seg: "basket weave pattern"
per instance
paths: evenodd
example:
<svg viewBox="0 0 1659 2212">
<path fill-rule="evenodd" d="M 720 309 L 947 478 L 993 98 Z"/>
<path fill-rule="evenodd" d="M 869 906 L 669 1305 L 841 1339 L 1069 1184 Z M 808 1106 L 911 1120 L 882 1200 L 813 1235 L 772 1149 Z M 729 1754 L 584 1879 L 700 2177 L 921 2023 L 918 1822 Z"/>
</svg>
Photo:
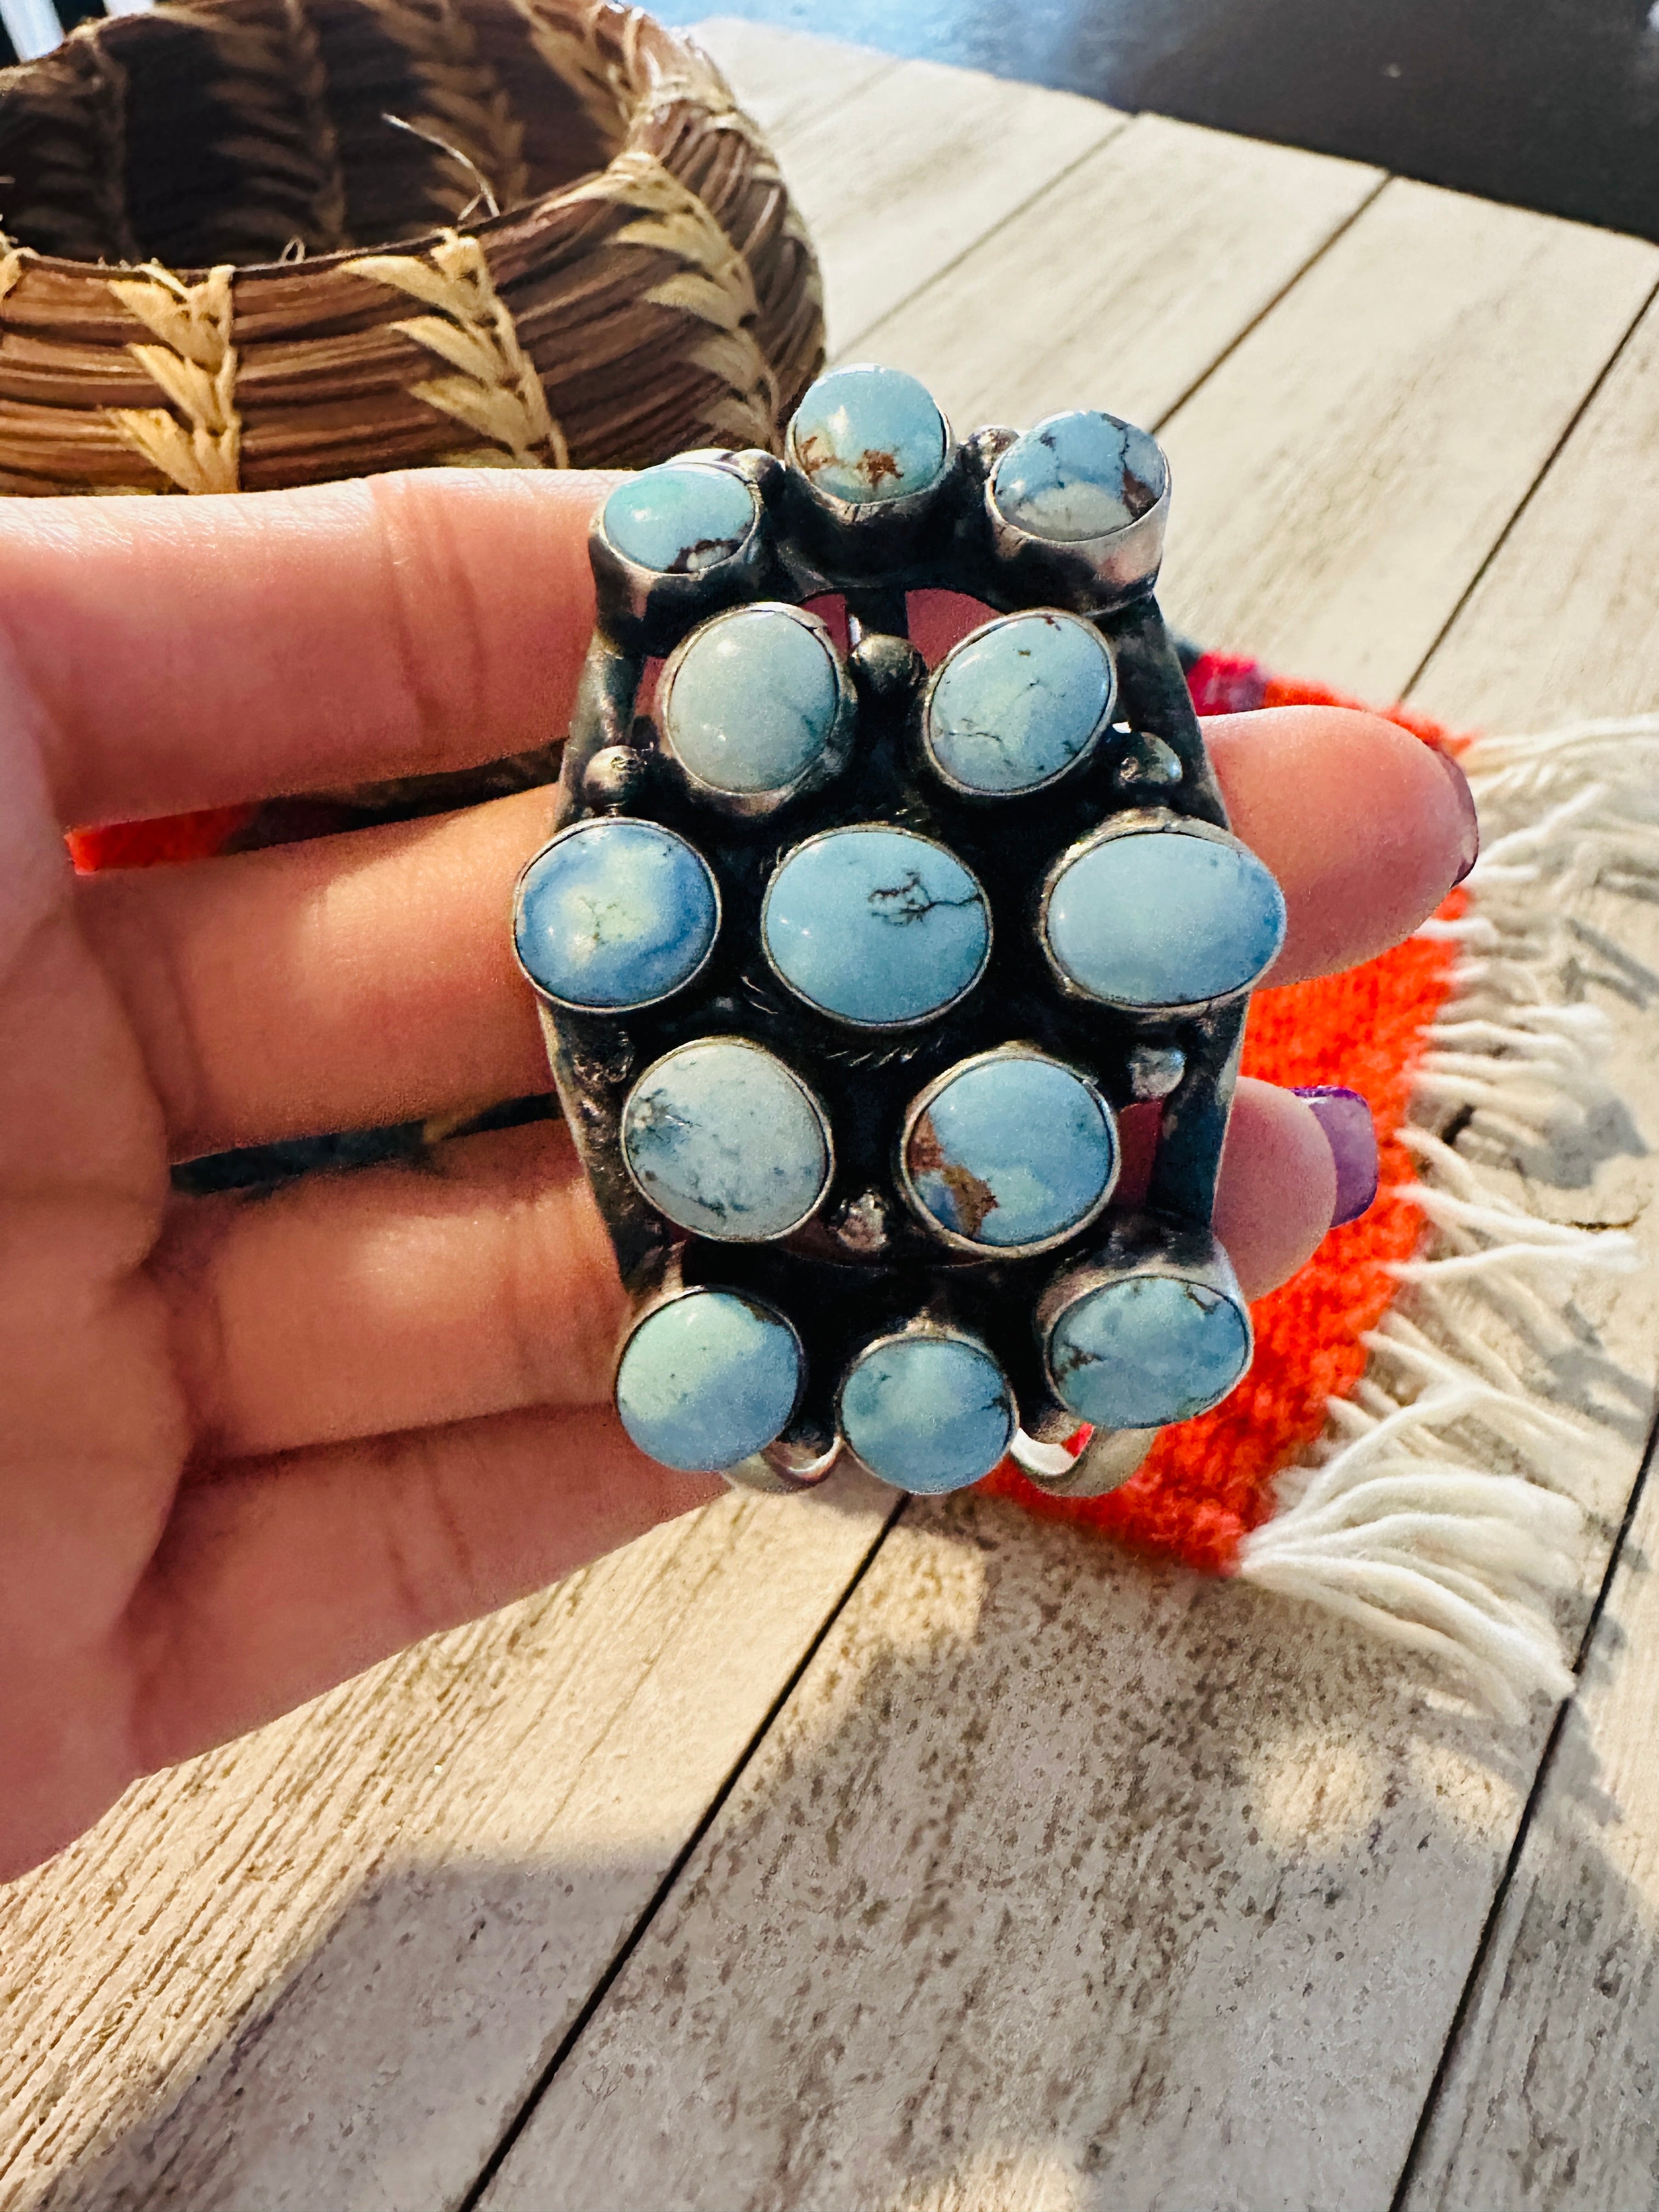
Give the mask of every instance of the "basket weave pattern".
<svg viewBox="0 0 1659 2212">
<path fill-rule="evenodd" d="M 599 0 L 198 0 L 84 26 L 44 60 L 0 73 L 0 491 L 15 494 L 253 490 L 416 465 L 639 465 L 698 443 L 771 447 L 823 357 L 822 301 L 815 258 L 767 145 L 706 56 L 637 11 Z"/>
</svg>

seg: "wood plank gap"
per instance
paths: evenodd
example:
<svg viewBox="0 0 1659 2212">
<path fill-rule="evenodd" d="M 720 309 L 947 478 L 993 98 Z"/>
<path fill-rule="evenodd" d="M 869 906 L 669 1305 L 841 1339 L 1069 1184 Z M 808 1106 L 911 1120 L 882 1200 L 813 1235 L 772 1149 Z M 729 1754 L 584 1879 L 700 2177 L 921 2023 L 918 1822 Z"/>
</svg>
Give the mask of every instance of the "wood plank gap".
<svg viewBox="0 0 1659 2212">
<path fill-rule="evenodd" d="M 1405 2212 L 1407 2199 L 1418 2174 L 1427 2139 L 1484 1972 L 1487 1957 L 1556 1761 L 1565 1729 L 1577 1694 L 1577 1689 L 1557 1709 L 1499 1880 L 1498 1883 L 1390 2201 L 1388 2212 Z M 1659 1439 L 1658 1407 L 1650 1424 L 1642 1460 L 1608 1557 L 1602 1578 L 1575 1656 L 1572 1670 L 1577 1680 L 1582 1679 L 1650 1478 Z"/>
<path fill-rule="evenodd" d="M 836 359 L 840 362 L 872 331 L 953 272 L 1017 220 L 1068 182 L 1076 172 L 1115 139 L 1136 118 L 1127 113 L 1118 116 L 1116 126 L 1078 155 L 1071 163 L 1019 203 L 1012 206 L 987 230 L 980 234 L 955 255 L 859 329 L 843 346 L 837 347 Z"/>
<path fill-rule="evenodd" d="M 1147 427 L 1156 434 L 1185 404 L 1196 395 L 1228 362 L 1247 339 L 1326 257 L 1395 179 L 1391 175 L 1383 175 L 1373 188 L 1243 326 L 1224 349 Z"/>
<path fill-rule="evenodd" d="M 1578 404 L 1513 511 L 1498 534 L 1400 693 L 1401 700 L 1408 700 L 1540 491 L 1561 454 L 1632 342 L 1642 322 L 1659 296 L 1659 282 L 1656 282 Z M 1636 1489 L 1645 1480 L 1645 1466 Z"/>
<path fill-rule="evenodd" d="M 778 1717 L 874 1563 L 911 1500 L 901 1495 L 833 1608 L 829 1612 L 699 1820 L 669 1866 L 643 1911 L 600 1976 L 486 2160 L 471 2189 L 457 2205 L 457 2212 L 475 2212 L 487 2190 L 515 2147 L 541 2100 L 618 1977 L 623 1972 L 674 1888 L 690 1858 L 718 1817 Z"/>
</svg>

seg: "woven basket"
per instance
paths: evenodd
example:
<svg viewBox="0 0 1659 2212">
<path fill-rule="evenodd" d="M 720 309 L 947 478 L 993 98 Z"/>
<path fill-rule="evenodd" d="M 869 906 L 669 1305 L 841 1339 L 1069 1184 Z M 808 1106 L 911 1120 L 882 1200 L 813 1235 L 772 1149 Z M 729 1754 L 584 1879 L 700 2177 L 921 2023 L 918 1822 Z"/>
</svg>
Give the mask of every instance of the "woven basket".
<svg viewBox="0 0 1659 2212">
<path fill-rule="evenodd" d="M 85 25 L 47 58 L 0 74 L 0 491 L 21 494 L 253 490 L 416 465 L 641 465 L 697 443 L 770 446 L 823 357 L 821 297 L 814 255 L 768 148 L 706 56 L 637 11 L 595 0 L 198 0 Z"/>
</svg>

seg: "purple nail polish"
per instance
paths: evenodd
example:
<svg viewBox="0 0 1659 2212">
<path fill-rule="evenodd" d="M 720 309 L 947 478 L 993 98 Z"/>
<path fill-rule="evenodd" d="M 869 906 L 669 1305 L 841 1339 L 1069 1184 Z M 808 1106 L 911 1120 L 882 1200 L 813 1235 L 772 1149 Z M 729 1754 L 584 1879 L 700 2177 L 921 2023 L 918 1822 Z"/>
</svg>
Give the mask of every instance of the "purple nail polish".
<svg viewBox="0 0 1659 2212">
<path fill-rule="evenodd" d="M 1444 769 L 1455 792 L 1463 824 L 1459 870 L 1453 884 L 1461 884 L 1469 873 L 1479 856 L 1480 842 L 1478 813 L 1474 795 L 1461 766 L 1450 754 L 1433 746 L 1434 756 Z"/>
<path fill-rule="evenodd" d="M 1331 1225 L 1342 1225 L 1364 1214 L 1376 1196 L 1379 1180 L 1379 1158 L 1374 1121 L 1368 1103 L 1359 1093 L 1341 1086 L 1297 1087 L 1293 1094 L 1308 1102 L 1330 1146 L 1336 1170 L 1336 1199 Z"/>
</svg>

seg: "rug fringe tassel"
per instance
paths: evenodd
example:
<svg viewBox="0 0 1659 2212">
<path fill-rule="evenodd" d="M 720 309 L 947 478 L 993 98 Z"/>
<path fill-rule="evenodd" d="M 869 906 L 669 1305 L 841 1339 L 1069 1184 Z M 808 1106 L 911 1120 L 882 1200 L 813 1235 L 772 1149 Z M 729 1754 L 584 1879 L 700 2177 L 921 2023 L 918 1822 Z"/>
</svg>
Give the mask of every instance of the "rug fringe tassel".
<svg viewBox="0 0 1659 2212">
<path fill-rule="evenodd" d="M 1474 740 L 1462 757 L 1480 805 L 1485 845 L 1462 917 L 1430 921 L 1419 934 L 1458 948 L 1451 994 L 1418 1070 L 1411 1123 L 1400 1133 L 1419 1170 L 1403 1194 L 1421 1207 L 1433 1237 L 1420 1256 L 1395 1267 L 1410 1297 L 1364 1339 L 1371 1360 L 1353 1396 L 1331 1401 L 1327 1432 L 1312 1455 L 1279 1480 L 1279 1511 L 1243 1540 L 1237 1571 L 1244 1580 L 1322 1607 L 1442 1662 L 1483 1703 L 1504 1717 L 1519 1717 L 1535 1692 L 1562 1698 L 1574 1685 L 1557 1623 L 1564 1601 L 1578 1592 L 1588 1479 L 1613 1440 L 1547 1402 L 1474 1324 L 1457 1295 L 1473 1289 L 1547 1352 L 1571 1340 L 1557 1304 L 1563 1276 L 1634 1268 L 1639 1255 L 1630 1236 L 1554 1223 L 1527 1212 L 1435 1132 L 1456 1115 L 1495 1146 L 1539 1146 L 1607 1107 L 1611 1024 L 1599 1009 L 1563 995 L 1588 975 L 1601 974 L 1639 998 L 1650 994 L 1646 974 L 1573 921 L 1576 898 L 1592 887 L 1659 896 L 1659 715 L 1589 722 L 1538 736 Z"/>
</svg>

